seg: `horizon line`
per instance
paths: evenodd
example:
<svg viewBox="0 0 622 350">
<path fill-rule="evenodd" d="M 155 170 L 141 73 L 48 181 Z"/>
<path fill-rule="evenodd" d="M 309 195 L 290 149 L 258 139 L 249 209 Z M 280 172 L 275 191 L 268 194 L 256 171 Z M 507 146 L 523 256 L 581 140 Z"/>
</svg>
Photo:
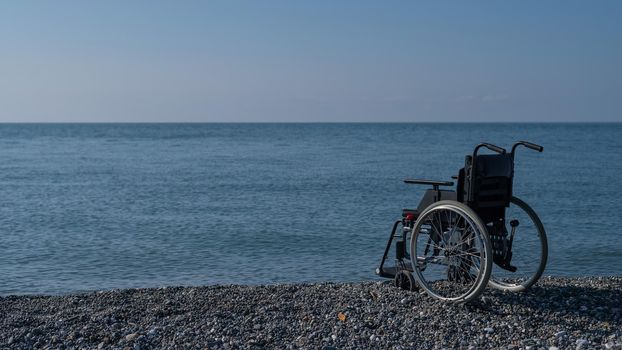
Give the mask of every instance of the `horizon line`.
<svg viewBox="0 0 622 350">
<path fill-rule="evenodd" d="M 620 124 L 622 121 L 26 121 L 22 122 L 14 121 L 0 121 L 0 125 L 21 124 Z"/>
</svg>

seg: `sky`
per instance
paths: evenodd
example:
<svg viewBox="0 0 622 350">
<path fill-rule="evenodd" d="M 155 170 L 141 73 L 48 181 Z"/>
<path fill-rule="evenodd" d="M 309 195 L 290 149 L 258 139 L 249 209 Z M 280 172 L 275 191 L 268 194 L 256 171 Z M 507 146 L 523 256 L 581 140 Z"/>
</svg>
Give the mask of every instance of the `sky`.
<svg viewBox="0 0 622 350">
<path fill-rule="evenodd" d="M 580 122 L 585 121 L 622 122 L 622 1 L 348 1 L 334 0 L 294 1 L 35 1 L 0 1 L 0 122 L 462 122 Z"/>
</svg>

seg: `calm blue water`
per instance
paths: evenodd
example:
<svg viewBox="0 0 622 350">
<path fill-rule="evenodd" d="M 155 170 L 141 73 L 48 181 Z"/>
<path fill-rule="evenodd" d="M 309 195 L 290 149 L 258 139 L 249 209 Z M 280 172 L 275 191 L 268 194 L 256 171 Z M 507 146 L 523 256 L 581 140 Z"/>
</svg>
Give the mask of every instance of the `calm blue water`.
<svg viewBox="0 0 622 350">
<path fill-rule="evenodd" d="M 545 275 L 619 275 L 622 270 L 622 202 L 620 194 L 622 167 L 622 124 L 142 124 L 51 124 L 9 125 L 0 125 L 0 294 L 55 293 L 111 288 L 228 283 L 244 284 L 309 281 L 357 281 L 375 279 L 374 273 L 392 223 L 403 207 L 416 206 L 424 188 L 401 183 L 404 177 L 450 178 L 462 165 L 464 157 L 477 142 L 486 141 L 506 146 L 521 138 L 544 145 L 545 151 L 541 154 L 525 149 L 517 156 L 515 194 L 530 203 L 544 222 L 549 238 L 549 262 Z"/>
</svg>

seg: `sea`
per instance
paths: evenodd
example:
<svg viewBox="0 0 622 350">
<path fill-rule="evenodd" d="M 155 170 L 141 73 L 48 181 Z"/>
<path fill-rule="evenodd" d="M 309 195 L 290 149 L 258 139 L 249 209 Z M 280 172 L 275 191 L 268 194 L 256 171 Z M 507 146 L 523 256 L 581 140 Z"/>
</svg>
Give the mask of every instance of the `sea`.
<svg viewBox="0 0 622 350">
<path fill-rule="evenodd" d="M 556 276 L 621 275 L 622 269 L 622 124 L 528 124 L 341 123 L 167 124 L 0 124 L 0 295 L 27 294 L 62 294 L 98 290 L 188 285 L 292 283 L 381 280 L 373 273 L 380 260 L 393 222 L 400 218 L 402 209 L 416 206 L 426 187 L 402 183 L 405 178 L 451 179 L 464 164 L 464 158 L 479 142 L 489 142 L 509 149 L 514 141 L 527 140 L 544 146 L 542 154 L 522 147 L 517 151 L 513 192 L 535 209 L 544 224 L 549 240 L 549 257 L 545 275 Z"/>
</svg>

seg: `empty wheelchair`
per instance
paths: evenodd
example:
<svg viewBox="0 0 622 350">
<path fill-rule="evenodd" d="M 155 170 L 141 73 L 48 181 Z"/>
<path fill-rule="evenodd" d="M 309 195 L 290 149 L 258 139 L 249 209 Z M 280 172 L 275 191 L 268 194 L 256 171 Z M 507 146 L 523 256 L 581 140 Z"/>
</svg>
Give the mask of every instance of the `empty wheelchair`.
<svg viewBox="0 0 622 350">
<path fill-rule="evenodd" d="M 548 252 L 546 233 L 540 220 L 534 210 L 512 193 L 516 147 L 523 146 L 542 153 L 544 147 L 525 141 L 519 141 L 513 145 L 510 154 L 500 147 L 487 143 L 477 145 L 472 154 L 465 157 L 465 165 L 454 178 L 457 182 L 455 190 L 446 190 L 440 188 L 454 186 L 452 181 L 414 180 L 403 180 L 409 184 L 430 185 L 416 209 L 404 209 L 401 217 L 394 224 L 379 266 L 375 271 L 378 276 L 394 279 L 395 285 L 403 289 L 414 290 L 420 287 L 433 297 L 454 302 L 466 302 L 478 297 L 487 285 L 500 289 L 516 292 L 526 290 L 540 278 L 546 265 Z M 385 266 L 392 244 L 395 249 L 395 266 Z M 490 154 L 478 154 L 483 147 L 496 153 Z"/>
</svg>

